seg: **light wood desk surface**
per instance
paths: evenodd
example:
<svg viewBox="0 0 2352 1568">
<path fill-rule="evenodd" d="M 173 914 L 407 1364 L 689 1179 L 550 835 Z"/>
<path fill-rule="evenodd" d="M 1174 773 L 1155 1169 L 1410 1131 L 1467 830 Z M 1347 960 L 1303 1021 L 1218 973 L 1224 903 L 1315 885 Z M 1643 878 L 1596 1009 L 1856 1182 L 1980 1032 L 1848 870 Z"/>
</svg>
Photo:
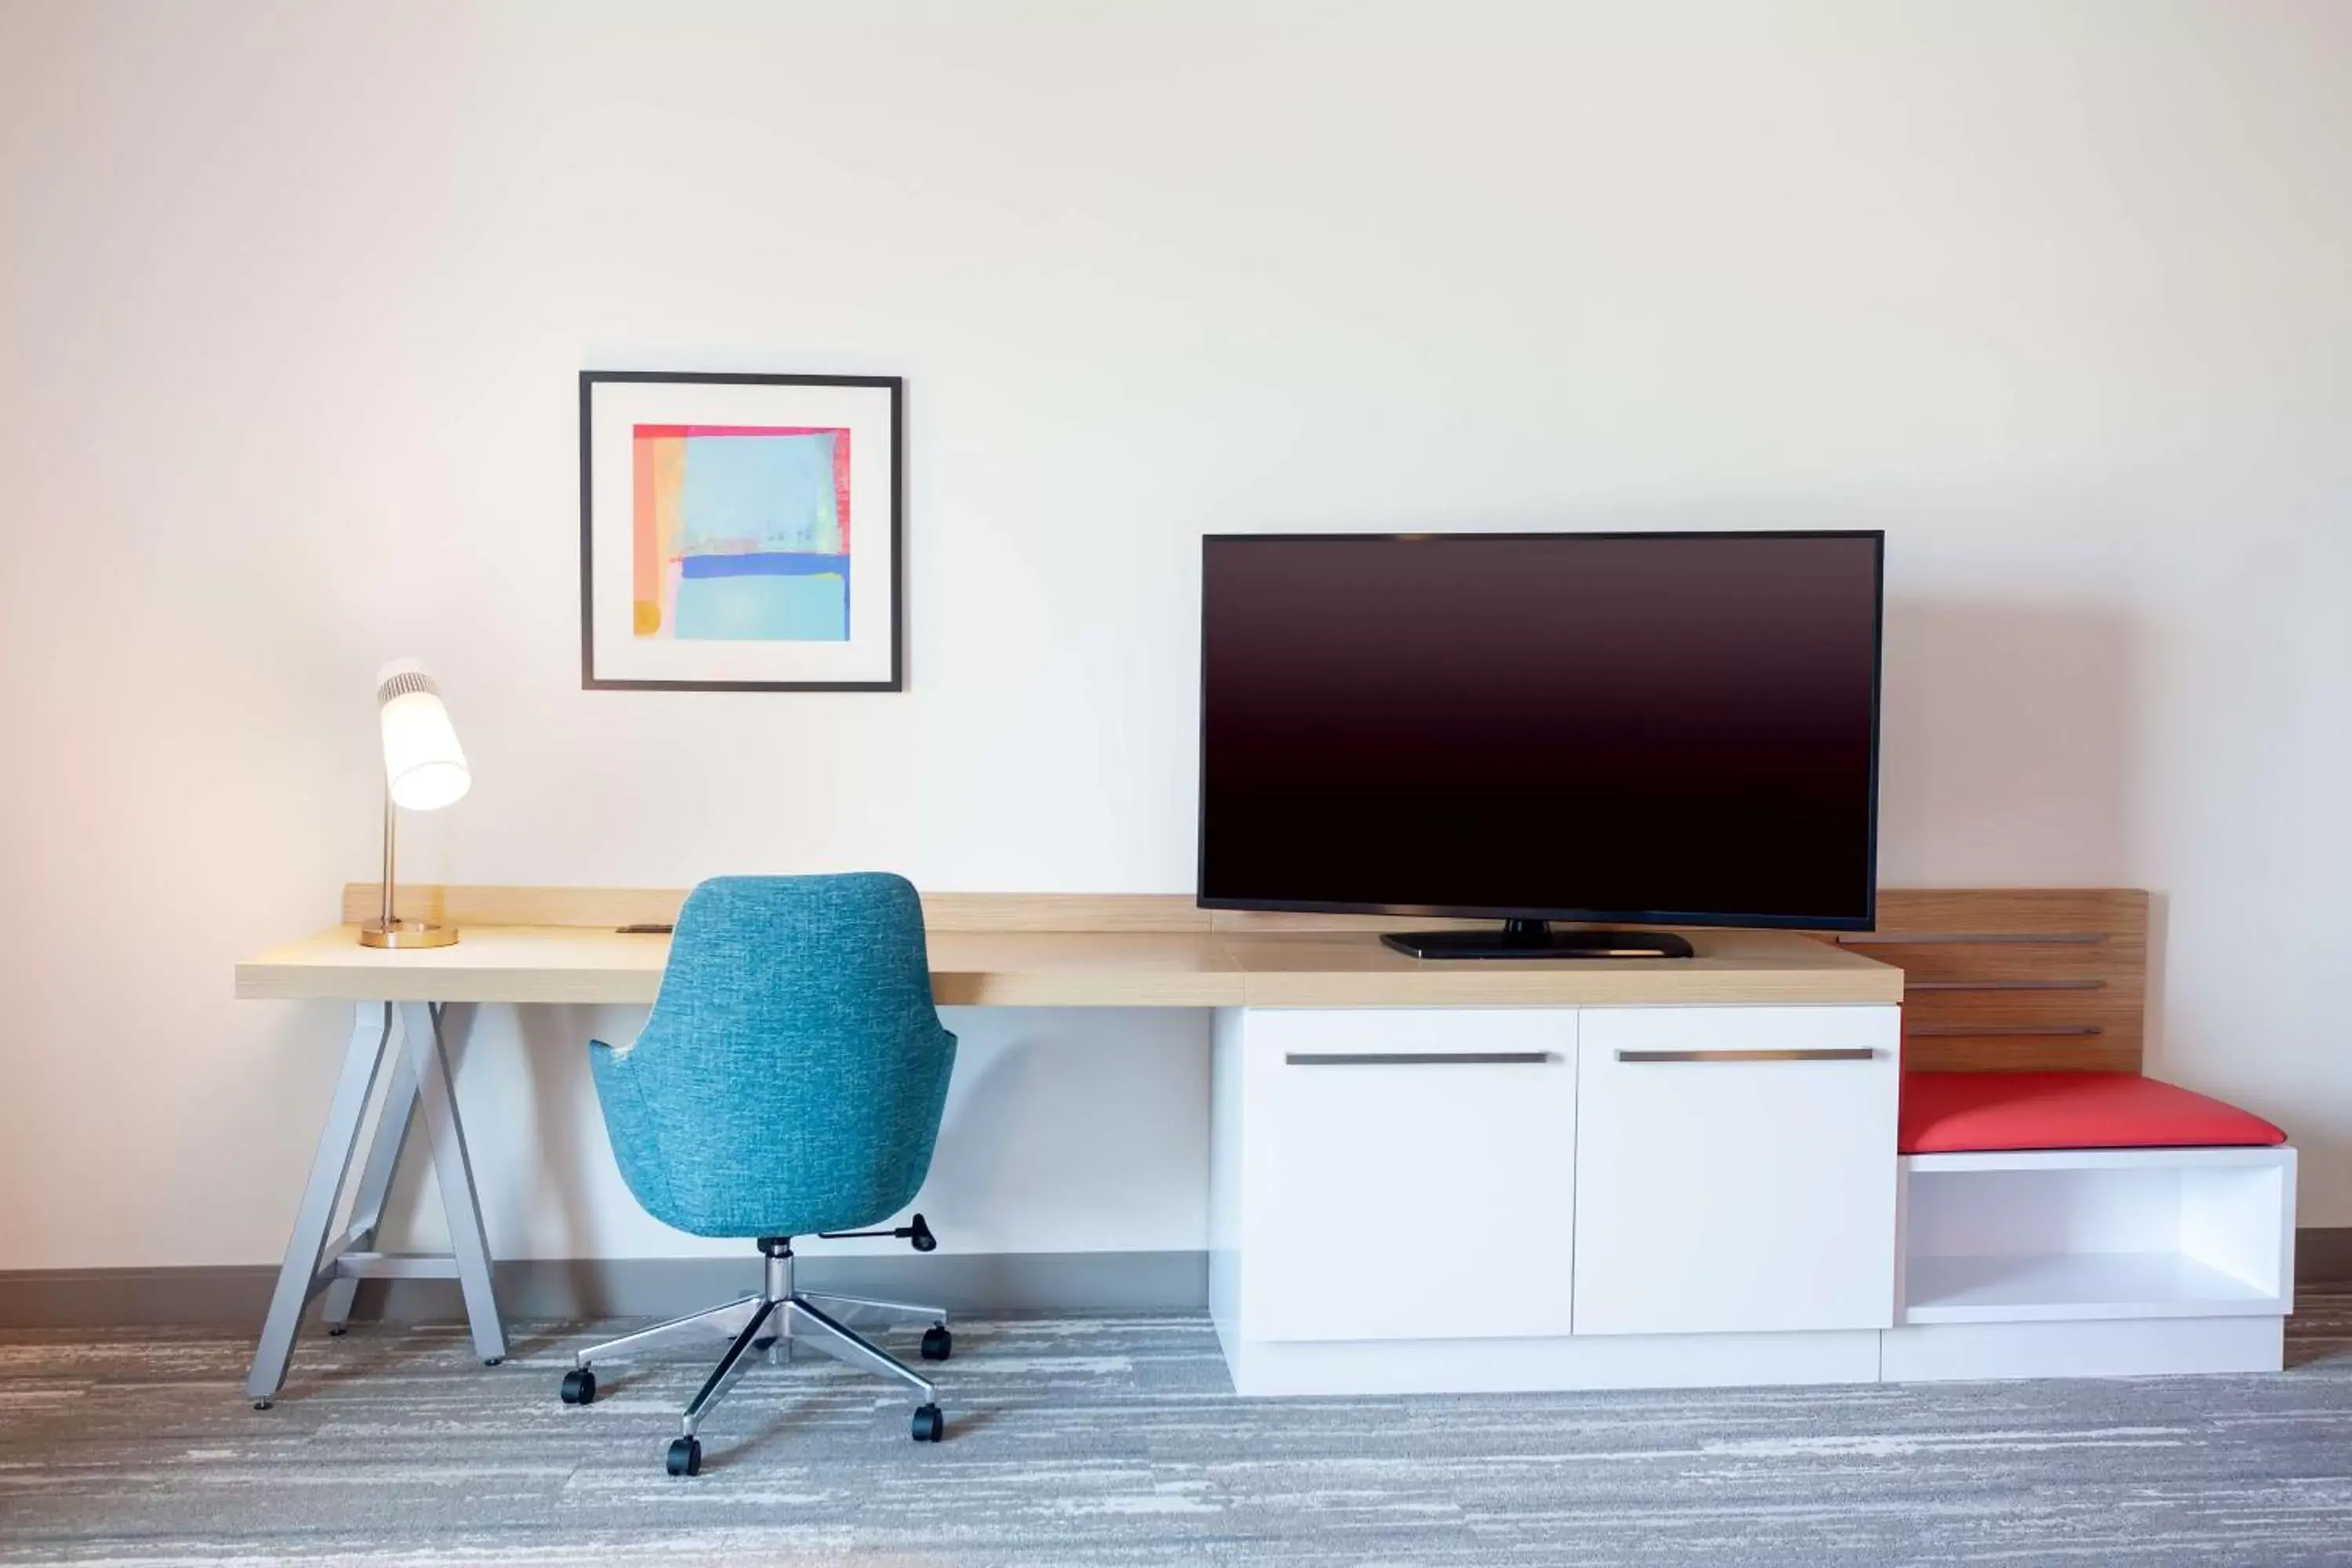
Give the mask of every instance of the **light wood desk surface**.
<svg viewBox="0 0 2352 1568">
<path fill-rule="evenodd" d="M 1378 931 L 1464 923 L 1394 918 L 1225 916 L 1160 896 L 947 895 L 926 898 L 934 997 L 940 1005 L 1135 1007 L 1782 1004 L 1895 1005 L 1904 999 L 1901 970 L 1794 932 L 1693 931 L 1694 960 L 1419 961 L 1381 945 Z M 361 948 L 353 923 L 340 924 L 237 963 L 235 994 L 247 998 L 644 1005 L 655 1000 L 670 943 L 667 935 L 619 933 L 615 923 L 670 919 L 682 894 L 636 890 L 449 889 L 421 889 L 402 912 L 436 909 L 460 918 L 461 941 L 448 948 L 396 952 Z M 345 910 L 366 909 L 371 889 L 350 889 Z M 528 921 L 484 918 L 502 914 L 536 916 Z"/>
</svg>

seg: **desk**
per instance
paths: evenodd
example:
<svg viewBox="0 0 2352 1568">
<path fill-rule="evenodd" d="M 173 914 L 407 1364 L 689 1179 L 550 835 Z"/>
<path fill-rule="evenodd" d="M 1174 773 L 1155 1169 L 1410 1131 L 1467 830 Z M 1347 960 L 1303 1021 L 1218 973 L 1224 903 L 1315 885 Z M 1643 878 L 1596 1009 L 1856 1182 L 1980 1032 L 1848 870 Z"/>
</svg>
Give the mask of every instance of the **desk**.
<svg viewBox="0 0 2352 1568">
<path fill-rule="evenodd" d="M 1507 963 L 1415 960 L 1384 947 L 1369 932 L 933 931 L 928 942 L 937 1005 L 1199 1007 L 1256 1005 L 1551 1005 L 1900 1002 L 1901 972 L 1796 934 L 1751 931 L 1693 933 L 1696 959 L 1511 961 Z M 403 952 L 359 947 L 354 926 L 336 926 L 237 964 L 236 995 L 247 999 L 651 1005 L 669 952 L 667 936 L 559 926 L 468 926 L 456 946 Z"/>
<path fill-rule="evenodd" d="M 666 935 L 620 933 L 618 925 L 671 921 L 684 894 L 667 890 L 443 888 L 404 889 L 403 912 L 457 921 L 464 934 L 454 947 L 402 952 L 359 947 L 354 921 L 375 902 L 373 886 L 346 889 L 343 922 L 236 964 L 239 998 L 351 1002 L 356 1018 L 247 1384 L 250 1396 L 264 1405 L 281 1389 L 304 1307 L 323 1291 L 331 1325 L 345 1319 L 362 1278 L 456 1278 L 461 1284 L 477 1354 L 494 1363 L 507 1353 L 465 1139 L 438 1026 L 442 1003 L 649 1004 L 656 998 L 669 944 Z M 1897 1005 L 1904 995 L 1901 971 L 1792 932 L 1694 932 L 1695 960 L 1513 961 L 1501 963 L 1416 961 L 1380 945 L 1378 930 L 1463 922 L 1230 914 L 1201 910 L 1181 897 L 926 895 L 934 996 L 940 1005 L 1250 1008 L 1573 1007 L 1670 1005 Z M 414 1121 L 422 1116 L 452 1240 L 450 1255 L 391 1255 L 373 1249 L 383 1204 Z M 356 1180 L 350 1223 L 331 1236 L 379 1077 L 393 1077 Z"/>
</svg>

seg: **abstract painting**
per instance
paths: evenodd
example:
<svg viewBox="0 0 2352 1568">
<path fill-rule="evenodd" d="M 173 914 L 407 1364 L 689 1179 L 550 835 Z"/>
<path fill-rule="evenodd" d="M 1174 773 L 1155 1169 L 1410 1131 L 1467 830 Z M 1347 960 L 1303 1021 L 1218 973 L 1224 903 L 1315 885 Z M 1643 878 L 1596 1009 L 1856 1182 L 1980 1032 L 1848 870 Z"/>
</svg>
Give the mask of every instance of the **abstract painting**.
<svg viewBox="0 0 2352 1568">
<path fill-rule="evenodd" d="M 634 630 L 636 636 L 709 640 L 753 639 L 845 642 L 849 637 L 851 544 L 849 429 L 639 424 L 634 426 Z"/>
<path fill-rule="evenodd" d="M 898 402 L 903 389 L 896 379 L 590 372 L 582 375 L 583 684 L 591 689 L 898 689 Z"/>
</svg>

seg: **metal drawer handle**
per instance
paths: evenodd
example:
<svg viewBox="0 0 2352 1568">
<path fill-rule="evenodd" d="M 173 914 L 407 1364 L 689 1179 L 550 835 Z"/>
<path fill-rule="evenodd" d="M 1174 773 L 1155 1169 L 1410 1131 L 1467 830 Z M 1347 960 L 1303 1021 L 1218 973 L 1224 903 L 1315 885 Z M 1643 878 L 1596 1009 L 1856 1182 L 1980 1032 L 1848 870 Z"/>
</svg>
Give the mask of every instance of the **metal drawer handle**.
<svg viewBox="0 0 2352 1568">
<path fill-rule="evenodd" d="M 1854 1061 L 1874 1059 L 1879 1053 L 1873 1047 L 1836 1047 L 1831 1048 L 1685 1050 L 1616 1050 L 1615 1059 L 1628 1064 L 1745 1062 Z"/>
<path fill-rule="evenodd" d="M 1504 1065 L 1540 1065 L 1559 1060 L 1554 1053 L 1539 1051 L 1518 1052 L 1447 1053 L 1423 1052 L 1400 1053 L 1285 1053 L 1286 1065 L 1308 1067 L 1349 1066 Z"/>
</svg>

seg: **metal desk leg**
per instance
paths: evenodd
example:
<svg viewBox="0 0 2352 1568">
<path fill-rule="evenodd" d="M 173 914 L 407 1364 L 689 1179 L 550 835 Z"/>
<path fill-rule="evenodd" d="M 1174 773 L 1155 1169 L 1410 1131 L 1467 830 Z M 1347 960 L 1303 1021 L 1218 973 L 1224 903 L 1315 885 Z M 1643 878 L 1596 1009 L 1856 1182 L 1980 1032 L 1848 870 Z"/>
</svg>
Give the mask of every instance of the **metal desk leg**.
<svg viewBox="0 0 2352 1568">
<path fill-rule="evenodd" d="M 475 1351 L 489 1365 L 504 1359 L 507 1349 L 493 1292 L 488 1247 L 434 1005 L 362 1003 L 247 1384 L 257 1408 L 268 1408 L 282 1387 L 305 1306 L 323 1289 L 331 1328 L 345 1320 L 359 1279 L 457 1278 L 463 1292 Z M 451 1237 L 450 1254 L 385 1254 L 373 1250 L 385 1202 L 412 1121 L 419 1110 L 431 1140 L 433 1163 Z M 373 1091 L 388 1058 L 394 1071 L 356 1191 L 350 1226 L 338 1237 L 331 1234 Z"/>
<path fill-rule="evenodd" d="M 377 1243 L 383 1207 L 413 1124 L 418 1096 L 415 1074 L 406 1051 L 393 1054 L 391 1075 L 372 1141 L 354 1195 L 351 1226 L 351 1247 L 362 1250 L 373 1248 Z M 341 1274 L 327 1285 L 320 1313 L 330 1334 L 341 1334 L 349 1321 L 360 1279 Z"/>
<path fill-rule="evenodd" d="M 487 1239 L 477 1199 L 467 1149 L 435 1012 L 426 1002 L 399 1004 L 407 1058 L 417 1082 L 419 1100 L 432 1145 L 433 1161 L 476 1354 L 487 1364 L 496 1364 L 506 1357 L 507 1348 L 493 1288 Z"/>
<path fill-rule="evenodd" d="M 258 1408 L 267 1408 L 283 1385 L 301 1314 L 313 1291 L 361 1125 L 392 1031 L 391 1006 L 381 1002 L 359 1005 L 356 1022 L 250 1371 L 246 1389 Z"/>
</svg>

